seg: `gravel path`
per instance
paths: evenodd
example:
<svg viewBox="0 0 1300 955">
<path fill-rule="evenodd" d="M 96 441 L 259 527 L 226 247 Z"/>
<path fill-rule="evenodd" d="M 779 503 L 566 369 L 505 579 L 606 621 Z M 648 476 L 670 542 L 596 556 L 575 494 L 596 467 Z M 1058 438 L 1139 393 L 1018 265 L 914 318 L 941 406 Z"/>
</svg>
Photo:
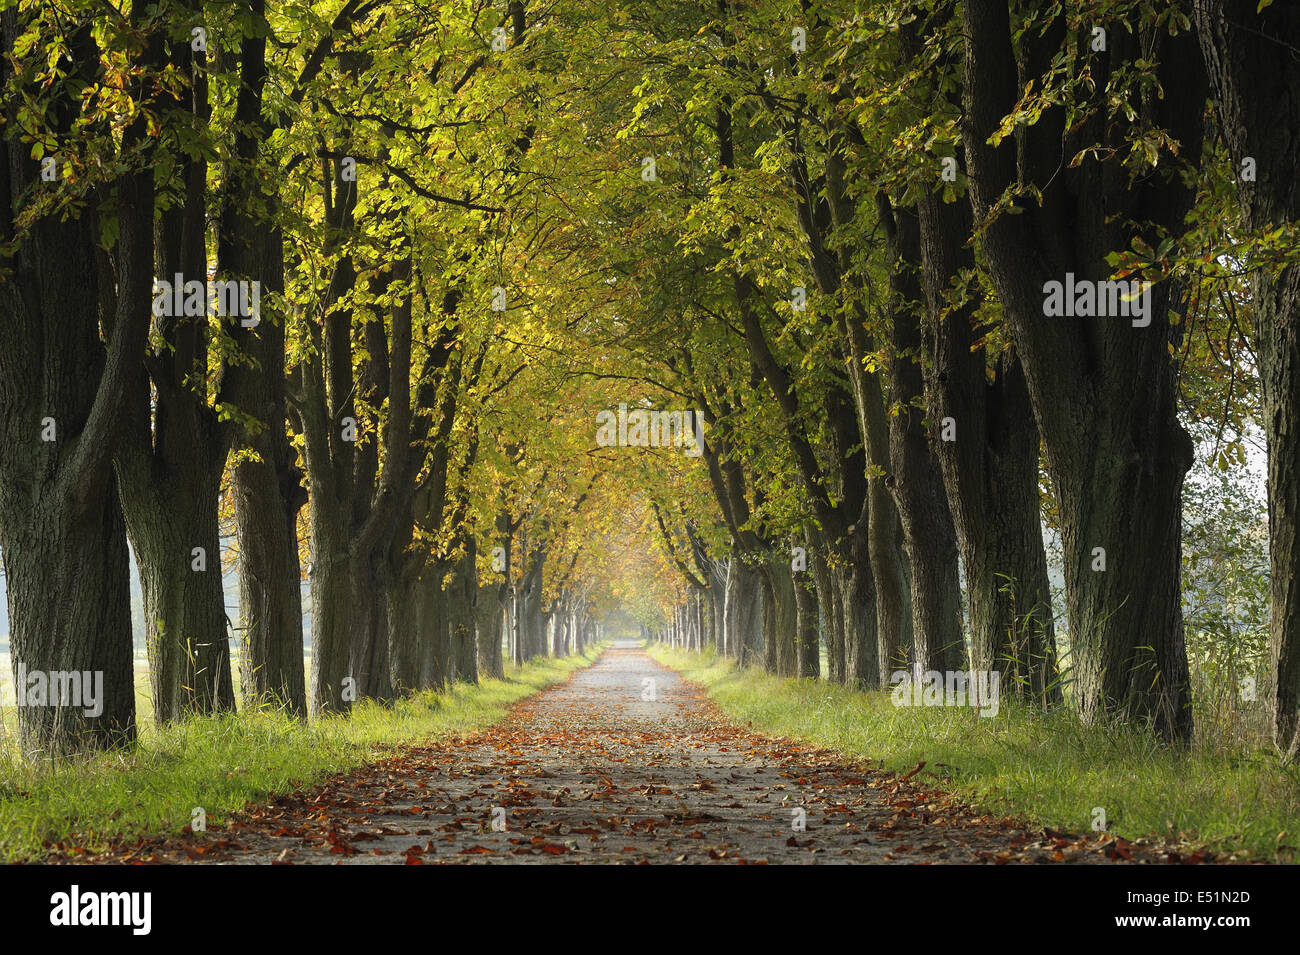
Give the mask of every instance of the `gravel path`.
<svg viewBox="0 0 1300 955">
<path fill-rule="evenodd" d="M 1106 839 L 1018 828 L 1014 821 L 976 814 L 923 780 L 881 772 L 807 745 L 754 734 L 732 724 L 696 688 L 631 644 L 615 644 L 588 668 L 516 705 L 505 719 L 482 733 L 397 749 L 392 756 L 236 814 L 224 828 L 128 845 L 92 861 L 177 863 L 288 864 L 777 863 L 1110 862 L 1140 856 L 1138 846 Z"/>
</svg>

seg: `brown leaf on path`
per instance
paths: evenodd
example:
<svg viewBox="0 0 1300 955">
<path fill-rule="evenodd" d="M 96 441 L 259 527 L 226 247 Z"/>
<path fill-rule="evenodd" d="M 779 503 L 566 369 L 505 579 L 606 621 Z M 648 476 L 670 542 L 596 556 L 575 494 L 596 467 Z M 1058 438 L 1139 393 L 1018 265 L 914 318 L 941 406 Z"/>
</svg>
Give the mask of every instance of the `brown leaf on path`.
<svg viewBox="0 0 1300 955">
<path fill-rule="evenodd" d="M 1131 849 L 1131 844 L 1118 837 L 1106 843 L 1101 847 L 1106 857 L 1114 861 L 1121 859 L 1131 861 L 1133 857 Z"/>
<path fill-rule="evenodd" d="M 1068 863 L 1100 865 L 1120 861 L 1196 864 L 1212 860 L 1204 850 L 1189 857 L 1178 840 L 1164 846 L 1061 833 L 972 808 L 932 776 L 919 780 L 925 760 L 901 776 L 867 767 L 868 760 L 743 730 L 725 718 L 704 690 L 655 663 L 639 648 L 615 647 L 598 663 L 512 707 L 504 719 L 477 732 L 396 746 L 368 764 L 233 813 L 224 830 L 239 840 L 192 834 L 125 840 L 107 853 L 61 843 L 46 846 L 54 862 L 251 862 L 265 864 L 506 862 L 532 864 L 577 862 L 807 864 L 828 859 L 850 863 Z M 638 713 L 639 679 L 642 672 L 657 673 L 671 712 Z M 815 838 L 789 829 L 789 809 L 798 805 L 823 824 Z M 511 832 L 488 833 L 492 808 L 508 806 Z M 410 834 L 430 842 L 410 846 Z M 533 788 L 545 778 L 548 791 Z"/>
</svg>

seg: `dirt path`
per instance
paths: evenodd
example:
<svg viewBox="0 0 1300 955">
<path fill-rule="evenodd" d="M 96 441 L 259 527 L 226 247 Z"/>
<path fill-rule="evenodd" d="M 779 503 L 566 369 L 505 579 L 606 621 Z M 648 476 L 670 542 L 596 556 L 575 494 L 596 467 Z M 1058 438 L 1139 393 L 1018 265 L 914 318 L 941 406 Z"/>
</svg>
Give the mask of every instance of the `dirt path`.
<svg viewBox="0 0 1300 955">
<path fill-rule="evenodd" d="M 1122 841 L 1019 829 L 1009 820 L 976 815 L 918 780 L 879 772 L 818 749 L 745 731 L 730 724 L 701 693 L 632 644 L 619 644 L 568 680 L 516 705 L 505 719 L 481 734 L 399 749 L 393 756 L 237 814 L 224 829 L 136 843 L 92 861 L 333 864 L 542 863 L 829 863 L 1054 862 L 1165 861 L 1157 855 Z M 800 812 L 806 815 L 804 831 L 794 825 Z"/>
</svg>

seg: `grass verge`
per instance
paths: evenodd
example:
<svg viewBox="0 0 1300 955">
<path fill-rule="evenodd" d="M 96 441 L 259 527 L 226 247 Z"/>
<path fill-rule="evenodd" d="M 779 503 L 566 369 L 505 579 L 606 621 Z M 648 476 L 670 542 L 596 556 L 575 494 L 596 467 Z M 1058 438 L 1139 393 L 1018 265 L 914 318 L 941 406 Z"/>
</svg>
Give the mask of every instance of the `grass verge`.
<svg viewBox="0 0 1300 955">
<path fill-rule="evenodd" d="M 1128 839 L 1147 838 L 1208 849 L 1221 859 L 1296 862 L 1300 843 L 1300 767 L 1288 766 L 1273 753 L 1236 746 L 1199 744 L 1184 752 L 1165 747 L 1145 732 L 1113 727 L 1084 727 L 1070 712 L 1034 713 L 1002 701 L 998 715 L 985 719 L 966 707 L 894 707 L 889 692 L 857 692 L 811 680 L 777 678 L 753 669 L 739 670 L 731 659 L 650 645 L 652 656 L 703 687 L 726 714 L 762 733 L 797 738 L 892 771 L 908 771 L 925 760 L 924 774 L 940 778 L 946 787 L 984 810 L 1021 817 L 1033 824 L 1076 833 L 1090 831 L 1096 809 L 1104 810 L 1108 831 Z"/>
<path fill-rule="evenodd" d="M 367 702 L 357 705 L 350 715 L 320 718 L 306 724 L 269 712 L 196 718 L 178 725 L 144 730 L 138 747 L 126 752 L 94 755 L 73 762 L 33 765 L 0 754 L 0 860 L 11 862 L 40 858 L 50 842 L 74 843 L 93 852 L 105 848 L 114 838 L 176 832 L 190 823 L 193 808 L 202 806 L 210 824 L 248 803 L 287 792 L 374 759 L 390 746 L 447 734 L 473 732 L 501 719 L 510 705 L 590 664 L 603 647 L 594 645 L 582 655 L 534 660 L 518 668 L 507 667 L 505 680 L 485 680 L 476 686 L 461 684 L 441 693 L 425 692 L 388 707 Z"/>
</svg>

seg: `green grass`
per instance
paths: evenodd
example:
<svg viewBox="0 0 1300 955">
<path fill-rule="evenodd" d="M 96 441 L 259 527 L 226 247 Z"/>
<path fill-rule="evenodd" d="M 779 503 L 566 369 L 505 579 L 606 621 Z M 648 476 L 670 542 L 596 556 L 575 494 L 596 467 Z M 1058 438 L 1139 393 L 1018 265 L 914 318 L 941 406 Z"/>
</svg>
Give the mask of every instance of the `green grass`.
<svg viewBox="0 0 1300 955">
<path fill-rule="evenodd" d="M 1272 752 L 1240 746 L 1199 744 L 1184 752 L 1162 746 L 1146 732 L 1112 727 L 1084 727 L 1070 712 L 1032 713 L 1002 700 L 998 716 L 984 719 L 967 707 L 895 707 L 887 691 L 863 693 L 814 681 L 777 678 L 753 669 L 740 671 L 732 660 L 650 645 L 652 655 L 704 687 L 725 713 L 739 723 L 752 723 L 754 731 L 804 740 L 893 771 L 909 771 L 924 759 L 923 772 L 983 810 L 1022 817 L 1034 825 L 1078 833 L 1090 832 L 1095 806 L 1104 808 L 1110 832 L 1129 839 L 1152 838 L 1244 859 L 1295 862 L 1300 841 L 1300 768 L 1286 765 Z"/>
<path fill-rule="evenodd" d="M 11 862 L 41 857 L 46 842 L 66 842 L 94 851 L 105 848 L 113 838 L 178 831 L 190 823 L 193 807 L 203 807 L 210 825 L 242 805 L 311 784 L 331 774 L 378 758 L 393 745 L 446 734 L 472 732 L 501 719 L 509 705 L 563 679 L 593 661 L 602 648 L 595 645 L 580 656 L 534 660 L 519 668 L 507 667 L 505 680 L 484 680 L 478 686 L 458 685 L 442 693 L 425 692 L 388 707 L 362 702 L 350 715 L 321 718 L 304 724 L 275 713 L 255 713 L 199 718 L 169 727 L 143 726 L 139 745 L 127 752 L 94 755 L 72 762 L 42 765 L 23 764 L 9 751 L 0 750 L 0 860 Z"/>
</svg>

